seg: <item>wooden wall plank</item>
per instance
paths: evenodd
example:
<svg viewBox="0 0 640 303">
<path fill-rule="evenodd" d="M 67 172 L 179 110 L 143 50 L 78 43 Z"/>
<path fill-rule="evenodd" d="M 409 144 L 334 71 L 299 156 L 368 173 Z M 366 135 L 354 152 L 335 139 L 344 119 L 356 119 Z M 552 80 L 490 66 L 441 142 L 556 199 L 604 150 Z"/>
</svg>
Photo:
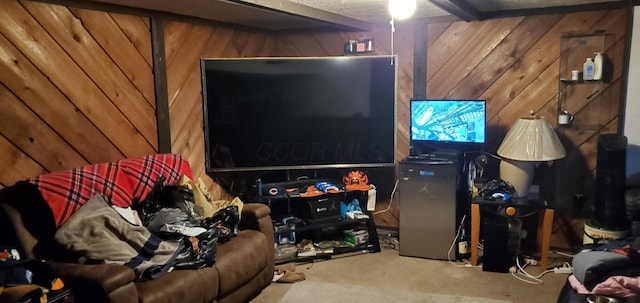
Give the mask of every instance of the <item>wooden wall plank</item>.
<svg viewBox="0 0 640 303">
<path fill-rule="evenodd" d="M 170 105 L 174 102 L 177 94 L 179 94 L 180 90 L 194 66 L 198 66 L 199 64 L 200 55 L 204 46 L 208 43 L 213 32 L 210 28 L 203 26 L 194 26 L 194 30 L 189 31 L 189 34 L 184 41 L 184 43 L 177 51 L 177 57 L 167 67 L 168 72 L 167 79 Z"/>
<path fill-rule="evenodd" d="M 455 22 L 447 24 L 446 30 L 439 35 L 437 39 L 429 43 L 427 74 L 427 79 L 431 79 L 444 65 L 447 62 L 461 49 L 466 42 L 474 36 L 479 35 L 480 26 L 481 22 Z M 441 27 L 442 25 L 429 24 L 429 30 L 435 26 Z"/>
<path fill-rule="evenodd" d="M 466 98 L 477 99 L 490 86 L 495 82 L 530 49 L 531 45 L 539 41 L 544 34 L 559 21 L 561 17 L 557 15 L 544 15 L 542 16 L 527 17 L 521 22 L 485 57 L 477 65 L 473 67 L 470 73 L 452 89 L 446 95 L 447 98 Z"/>
<path fill-rule="evenodd" d="M 448 88 L 460 82 L 470 71 L 475 66 L 488 54 L 521 22 L 523 18 L 507 18 L 482 22 L 478 27 L 478 32 L 483 34 L 473 36 L 462 44 L 453 57 L 442 66 L 442 68 L 431 77 L 428 77 L 427 94 L 430 98 L 444 98 L 447 94 Z M 429 63 L 434 62 L 429 58 Z M 433 59 L 440 60 L 438 57 Z M 429 73 L 429 64 L 427 70 Z"/>
<path fill-rule="evenodd" d="M 560 38 L 563 32 L 574 29 L 576 24 L 582 24 L 589 29 L 606 13 L 602 12 L 600 13 L 581 13 L 566 15 L 547 32 L 538 42 L 531 46 L 527 52 L 522 55 L 514 65 L 513 65 L 480 96 L 481 99 L 485 99 L 490 101 L 487 106 L 488 114 L 487 119 L 491 124 L 506 125 L 495 119 L 498 112 L 509 103 L 528 86 L 537 77 L 552 64 L 556 61 L 560 53 Z"/>
<path fill-rule="evenodd" d="M 102 130 L 119 149 L 128 156 L 143 155 L 154 153 L 154 147 L 146 140 L 140 140 L 138 129 L 122 115 L 122 113 L 86 75 L 82 70 L 41 26 L 18 2 L 8 1 L 0 12 L 0 31 L 21 51 L 67 96 L 71 99 L 74 103 L 98 128 Z M 123 104 L 123 111 L 127 108 L 128 104 Z M 57 58 L 51 61 L 47 58 Z M 145 121 L 145 116 L 139 118 Z"/>
<path fill-rule="evenodd" d="M 138 16 L 114 13 L 110 13 L 110 15 L 126 36 L 144 59 L 149 67 L 152 68 L 153 62 L 151 51 L 152 49 L 150 35 L 149 18 Z"/>
<path fill-rule="evenodd" d="M 436 40 L 440 38 L 440 34 L 441 36 L 452 24 L 452 22 L 444 22 L 440 23 L 436 23 L 428 24 L 427 32 L 428 44 L 427 42 L 428 47 L 431 47 Z"/>
<path fill-rule="evenodd" d="M 84 159 L 53 130 L 3 85 L 0 85 L 0 100 L 2 100 L 2 111 L 0 111 L 0 127 L 3 131 L 3 135 L 10 141 L 24 152 L 32 157 L 50 171 L 62 170 L 68 167 L 84 162 Z M 50 154 L 49 150 L 54 150 L 58 152 L 53 155 Z"/>
<path fill-rule="evenodd" d="M 170 108 L 171 113 L 172 137 L 172 143 L 180 145 L 177 139 L 182 133 L 203 130 L 203 116 L 202 90 L 200 66 L 194 64 L 191 71 L 179 93 L 175 99 L 181 101 L 173 103 L 174 108 Z"/>
<path fill-rule="evenodd" d="M 247 32 L 244 36 L 244 42 L 240 42 L 244 45 L 243 46 L 239 55 L 241 57 L 255 57 L 261 53 L 261 49 L 264 47 L 267 37 L 263 34 L 255 32 Z"/>
<path fill-rule="evenodd" d="M 171 35 L 170 39 L 164 40 L 168 50 L 172 52 L 173 60 L 167 71 L 168 75 L 171 119 L 172 151 L 183 155 L 191 165 L 195 176 L 203 178 L 209 184 L 213 184 L 213 180 L 205 172 L 205 155 L 202 106 L 203 108 L 200 63 L 200 58 L 251 57 L 273 55 L 273 49 L 276 45 L 274 37 L 255 31 L 237 30 L 226 27 L 208 27 L 192 24 L 176 24 L 182 22 L 170 21 L 165 28 L 165 35 Z M 230 195 L 221 190 L 220 186 L 213 186 L 213 197 L 223 199 Z"/>
<path fill-rule="evenodd" d="M 96 11 L 72 8 L 71 11 L 82 23 L 82 24 L 111 59 L 113 62 L 104 61 L 108 64 L 112 65 L 115 63 L 122 71 L 132 84 L 131 90 L 137 89 L 144 97 L 151 109 L 155 108 L 154 84 L 151 67 L 129 38 L 111 16 L 111 15 Z M 112 75 L 106 74 L 110 77 L 116 77 L 121 76 L 118 74 Z M 94 59 L 96 54 L 91 54 Z M 147 38 L 150 32 L 146 32 Z"/>
<path fill-rule="evenodd" d="M 136 129 L 136 131 L 143 134 L 149 144 L 156 144 L 157 137 L 154 111 L 142 94 L 126 77 L 118 66 L 105 52 L 83 25 L 66 7 L 31 1 L 23 1 L 23 5 L 38 21 L 48 33 L 59 45 L 63 46 L 65 51 L 77 65 L 95 84 Z M 102 23 L 101 26 L 112 26 L 109 31 L 119 31 L 115 23 Z M 125 46 L 112 45 L 116 48 Z"/>
<path fill-rule="evenodd" d="M 17 49 L 4 36 L 0 35 L 0 63 L 3 71 L 0 75 L 0 81 L 7 87 L 61 136 L 76 150 L 81 154 L 86 161 L 74 163 L 70 167 L 92 163 L 107 162 L 125 157 L 88 118 L 59 90 Z M 51 159 L 56 159 L 61 151 L 48 149 L 47 153 Z M 11 123 L 16 126 L 28 127 L 28 125 L 23 125 L 18 121 L 11 119 Z M 47 163 L 47 161 L 40 159 L 45 167 L 50 167 L 56 165 Z"/>
<path fill-rule="evenodd" d="M 208 42 L 206 46 L 202 51 L 201 58 L 217 58 L 234 57 L 233 55 L 225 52 L 225 50 L 231 42 L 236 31 L 230 29 L 224 28 L 218 28 L 213 34 Z"/>
<path fill-rule="evenodd" d="M 23 152 L 17 148 L 3 136 L 0 136 L 0 149 L 3 155 L 0 159 L 0 166 L 4 168 L 0 174 L 0 185 L 4 187 L 12 186 L 15 182 L 36 176 L 46 172 L 46 170 L 40 166 L 30 158 Z M 7 173 L 9 171 L 12 173 Z"/>
<path fill-rule="evenodd" d="M 176 133 L 176 134 L 173 140 L 173 145 L 176 146 L 172 151 L 187 157 L 193 152 L 196 144 L 192 138 L 195 133 L 196 135 L 196 139 L 204 141 L 204 134 L 202 126 L 203 125 L 202 120 L 192 119 L 190 121 L 197 121 L 197 127 L 185 124 L 179 129 L 176 127 L 172 133 Z M 193 106 L 188 108 L 182 108 L 176 111 L 182 111 L 186 113 L 182 115 L 186 117 L 192 116 L 202 115 L 202 107 Z M 196 161 L 200 163 L 205 161 Z M 173 111 L 175 114 L 176 110 Z"/>
<path fill-rule="evenodd" d="M 173 61 L 180 48 L 184 47 L 186 39 L 188 39 L 190 32 L 197 29 L 193 25 L 185 22 L 171 22 L 169 21 L 165 23 L 165 27 L 164 31 L 165 35 L 165 48 L 166 62 L 167 66 L 171 66 L 173 63 Z M 198 28 L 201 30 L 206 29 L 203 27 Z"/>
</svg>

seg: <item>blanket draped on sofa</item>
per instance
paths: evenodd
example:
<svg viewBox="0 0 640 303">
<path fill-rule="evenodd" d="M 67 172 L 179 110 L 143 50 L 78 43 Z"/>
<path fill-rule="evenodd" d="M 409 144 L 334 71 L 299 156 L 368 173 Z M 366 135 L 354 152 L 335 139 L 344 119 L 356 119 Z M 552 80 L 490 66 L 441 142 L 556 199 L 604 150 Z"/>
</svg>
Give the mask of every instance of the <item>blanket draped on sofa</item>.
<svg viewBox="0 0 640 303">
<path fill-rule="evenodd" d="M 170 269 L 175 262 L 176 256 L 181 247 L 179 243 L 163 241 L 148 231 L 146 227 L 131 224 L 120 216 L 105 200 L 102 196 L 96 195 L 88 201 L 58 229 L 54 236 L 57 242 L 69 250 L 80 254 L 92 260 L 108 263 L 114 263 L 124 265 L 134 269 L 138 279 L 144 280 L 156 278 Z"/>
<path fill-rule="evenodd" d="M 178 183 L 179 178 L 183 175 L 193 178 L 190 166 L 180 155 L 170 154 L 157 154 L 140 158 L 126 159 L 110 163 L 93 164 L 64 171 L 44 174 L 28 180 L 32 184 L 36 185 L 42 196 L 52 210 L 56 227 L 60 227 L 81 206 L 95 195 L 102 195 L 109 204 L 125 208 L 143 200 L 153 187 L 155 182 L 160 176 L 164 176 L 168 184 Z"/>
</svg>

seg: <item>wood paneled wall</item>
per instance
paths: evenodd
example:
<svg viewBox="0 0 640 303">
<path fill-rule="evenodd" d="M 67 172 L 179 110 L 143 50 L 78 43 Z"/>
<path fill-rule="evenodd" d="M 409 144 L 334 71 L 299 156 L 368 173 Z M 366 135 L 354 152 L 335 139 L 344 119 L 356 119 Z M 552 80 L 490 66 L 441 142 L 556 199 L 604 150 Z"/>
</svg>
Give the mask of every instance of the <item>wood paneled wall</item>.
<svg viewBox="0 0 640 303">
<path fill-rule="evenodd" d="M 19 180 L 35 176 L 44 172 L 62 170 L 90 163 L 97 163 L 156 153 L 157 141 L 153 79 L 151 69 L 151 52 L 148 19 L 134 16 L 108 13 L 29 1 L 0 0 L 0 120 L 0 184 L 7 187 Z"/>
<path fill-rule="evenodd" d="M 585 159 L 588 174 L 592 174 L 595 167 L 596 138 L 599 133 L 617 132 L 618 114 L 626 24 L 626 10 L 614 10 L 500 19 L 477 22 L 451 22 L 426 24 L 425 20 L 397 22 L 392 49 L 390 24 L 377 24 L 371 32 L 297 32 L 277 33 L 205 23 L 167 20 L 164 27 L 172 151 L 186 157 L 193 167 L 195 175 L 204 179 L 218 197 L 227 195 L 205 172 L 200 65 L 199 59 L 207 57 L 318 56 L 342 55 L 344 43 L 351 39 L 374 38 L 375 55 L 398 54 L 397 129 L 397 158 L 402 159 L 409 154 L 409 101 L 413 95 L 413 62 L 415 57 L 427 56 L 426 92 L 429 98 L 478 98 L 487 100 L 489 129 L 487 151 L 494 152 L 507 129 L 516 119 L 532 110 L 555 125 L 557 106 L 560 36 L 565 32 L 603 30 L 616 35 L 616 42 L 608 54 L 614 59 L 615 75 L 607 90 L 607 112 L 584 106 L 583 115 L 602 115 L 606 125 L 596 132 L 568 134 L 572 154 Z M 0 0 L 0 168 L 0 187 L 46 172 L 158 152 L 149 17 L 85 9 L 28 1 Z M 376 222 L 383 226 L 398 227 L 399 202 L 394 188 L 397 172 L 392 170 L 388 179 L 377 183 L 380 195 Z M 428 48 L 414 55 L 414 29 L 427 26 Z"/>
<path fill-rule="evenodd" d="M 597 115 L 604 126 L 590 131 L 565 132 L 562 139 L 568 151 L 568 158 L 561 160 L 575 166 L 570 169 L 554 171 L 563 189 L 554 204 L 560 208 L 572 208 L 575 193 L 586 194 L 586 200 L 592 199 L 597 136 L 603 133 L 617 133 L 626 28 L 626 10 L 614 10 L 575 13 L 569 14 L 506 18 L 485 21 L 433 23 L 427 26 L 428 48 L 421 54 L 413 54 L 413 40 L 414 30 L 424 25 L 419 21 L 397 24 L 394 43 L 396 49 L 392 52 L 399 55 L 398 96 L 397 100 L 398 134 L 397 155 L 400 160 L 409 154 L 409 102 L 413 93 L 413 56 L 427 56 L 427 78 L 426 89 L 428 98 L 439 98 L 486 99 L 488 109 L 488 131 L 485 151 L 494 154 L 509 127 L 521 116 L 526 116 L 531 111 L 546 118 L 553 126 L 557 126 L 560 45 L 562 34 L 570 32 L 590 32 L 602 30 L 615 35 L 615 44 L 607 52 L 614 64 L 614 74 L 604 93 L 603 103 L 592 107 L 586 102 L 574 111 L 583 117 Z M 350 39 L 375 38 L 375 54 L 391 54 L 390 25 L 380 24 L 372 32 L 362 33 L 315 34 L 285 34 L 280 37 L 278 55 L 312 56 L 340 54 L 342 44 Z M 376 215 L 376 223 L 386 226 L 398 226 L 398 209 L 397 195 L 390 201 L 386 201 L 378 207 L 385 209 L 391 203 L 389 210 Z M 553 244 L 565 247 L 568 236 L 574 238 L 580 231 L 571 231 L 575 235 L 562 235 Z M 392 187 L 393 183 L 388 182 L 382 186 Z"/>
<path fill-rule="evenodd" d="M 193 168 L 195 177 L 201 177 L 213 192 L 213 196 L 219 198 L 229 198 L 229 194 L 209 177 L 205 172 L 205 155 L 201 68 L 200 63 L 200 58 L 255 57 L 265 57 L 273 54 L 275 39 L 272 35 L 257 31 L 217 26 L 191 24 L 175 21 L 165 24 L 165 43 L 167 62 L 168 90 L 170 113 L 172 152 L 184 155 Z"/>
</svg>

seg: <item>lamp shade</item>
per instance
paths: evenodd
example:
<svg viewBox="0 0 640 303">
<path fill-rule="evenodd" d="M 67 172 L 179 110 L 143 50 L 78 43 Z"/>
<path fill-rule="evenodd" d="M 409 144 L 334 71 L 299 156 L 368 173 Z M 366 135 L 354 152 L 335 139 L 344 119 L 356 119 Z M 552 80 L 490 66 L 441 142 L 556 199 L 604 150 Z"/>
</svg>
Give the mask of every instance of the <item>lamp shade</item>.
<svg viewBox="0 0 640 303">
<path fill-rule="evenodd" d="M 553 128 L 548 123 L 544 118 L 531 115 L 527 117 L 523 117 L 517 120 L 508 132 L 497 151 L 498 155 L 503 158 L 500 164 L 500 175 L 502 179 L 511 183 L 515 190 L 514 197 L 527 197 L 529 192 L 529 188 L 533 179 L 536 162 L 556 160 L 566 156 L 566 152 Z"/>
<path fill-rule="evenodd" d="M 547 161 L 560 159 L 566 156 L 566 152 L 555 131 L 543 117 L 530 116 L 522 117 L 517 120 L 506 135 L 496 153 L 501 157 L 513 160 L 526 161 Z"/>
</svg>

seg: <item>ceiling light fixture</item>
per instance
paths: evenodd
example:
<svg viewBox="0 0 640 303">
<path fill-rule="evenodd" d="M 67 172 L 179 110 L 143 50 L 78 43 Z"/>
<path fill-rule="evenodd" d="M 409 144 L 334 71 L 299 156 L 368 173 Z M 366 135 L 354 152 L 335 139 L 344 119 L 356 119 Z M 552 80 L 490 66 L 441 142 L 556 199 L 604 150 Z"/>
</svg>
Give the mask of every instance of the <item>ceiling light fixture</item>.
<svg viewBox="0 0 640 303">
<path fill-rule="evenodd" d="M 408 18 L 412 16 L 416 9 L 416 0 L 389 0 L 388 7 L 390 13 L 392 17 L 397 20 L 403 20 Z"/>
<path fill-rule="evenodd" d="M 391 54 L 393 57 L 394 51 L 394 40 L 395 24 L 395 20 L 402 20 L 407 19 L 412 16 L 416 9 L 416 0 L 389 0 L 388 7 L 391 17 L 390 23 L 391 27 Z M 394 63 L 392 58 L 391 65 L 395 64 Z"/>
</svg>

